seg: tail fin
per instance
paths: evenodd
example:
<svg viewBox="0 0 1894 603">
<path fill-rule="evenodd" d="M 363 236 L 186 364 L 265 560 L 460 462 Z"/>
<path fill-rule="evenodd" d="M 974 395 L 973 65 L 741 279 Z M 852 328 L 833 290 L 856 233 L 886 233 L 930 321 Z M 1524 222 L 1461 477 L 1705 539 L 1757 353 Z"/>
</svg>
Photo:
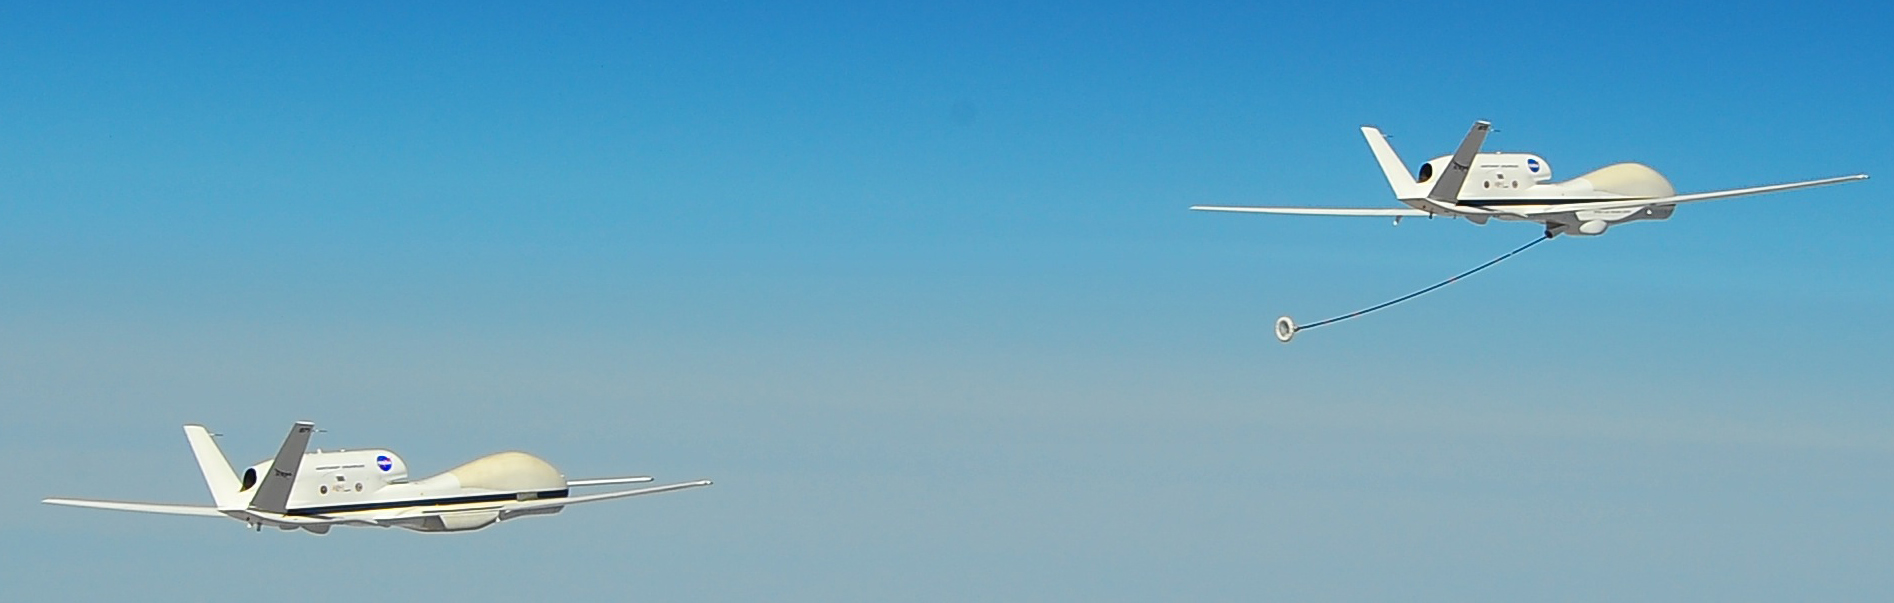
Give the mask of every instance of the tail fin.
<svg viewBox="0 0 1894 603">
<path fill-rule="evenodd" d="M 1383 171 L 1397 199 L 1419 199 L 1426 197 L 1426 191 L 1409 173 L 1405 165 L 1392 148 L 1378 128 L 1371 126 L 1363 126 L 1361 130 L 1376 159 Z"/>
<path fill-rule="evenodd" d="M 199 425 L 185 425 L 184 430 L 200 469 L 210 490 L 217 508 L 221 510 L 234 510 L 244 508 L 239 483 L 229 463 L 207 429 Z"/>
<path fill-rule="evenodd" d="M 1441 170 L 1431 191 L 1426 195 L 1428 199 L 1444 203 L 1455 203 L 1483 142 L 1490 129 L 1490 122 L 1482 120 L 1475 122 L 1447 165 Z"/>
<path fill-rule="evenodd" d="M 267 473 L 256 487 L 256 492 L 250 501 L 249 508 L 274 513 L 283 513 L 287 511 L 287 504 L 309 440 L 314 429 L 314 422 L 300 421 L 294 424 Z"/>
</svg>

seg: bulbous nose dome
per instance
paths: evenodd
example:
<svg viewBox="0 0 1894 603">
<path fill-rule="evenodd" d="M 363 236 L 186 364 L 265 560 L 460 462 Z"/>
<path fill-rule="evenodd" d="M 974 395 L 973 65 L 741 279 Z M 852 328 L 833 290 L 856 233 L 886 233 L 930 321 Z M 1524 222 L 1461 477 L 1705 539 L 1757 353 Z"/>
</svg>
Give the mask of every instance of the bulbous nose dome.
<svg viewBox="0 0 1894 603">
<path fill-rule="evenodd" d="M 1653 198 L 1675 196 L 1675 191 L 1670 182 L 1653 168 L 1637 163 L 1620 163 L 1607 166 L 1579 177 L 1591 183 L 1593 190 L 1612 193 L 1637 198 Z"/>
<path fill-rule="evenodd" d="M 558 470 L 545 461 L 527 453 L 512 451 L 489 455 L 464 464 L 446 472 L 456 477 L 462 487 L 506 491 L 560 490 L 568 487 L 565 478 Z"/>
</svg>

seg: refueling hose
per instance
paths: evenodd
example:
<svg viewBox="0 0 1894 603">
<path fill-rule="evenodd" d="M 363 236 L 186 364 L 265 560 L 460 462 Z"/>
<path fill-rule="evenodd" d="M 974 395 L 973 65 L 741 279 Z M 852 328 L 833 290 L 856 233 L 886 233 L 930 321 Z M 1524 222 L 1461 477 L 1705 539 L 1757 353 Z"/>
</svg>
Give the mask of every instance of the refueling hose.
<svg viewBox="0 0 1894 603">
<path fill-rule="evenodd" d="M 1545 235 L 1538 237 L 1526 244 L 1478 266 L 1425 288 L 1379 304 L 1347 314 L 1326 319 L 1305 325 L 1298 326 L 1287 316 L 1283 316 L 1278 319 L 1275 326 L 1276 337 L 1284 343 L 1289 342 L 1298 332 L 1362 316 L 1425 294 L 1458 281 L 1481 271 L 1552 238 L 1549 232 Z"/>
</svg>

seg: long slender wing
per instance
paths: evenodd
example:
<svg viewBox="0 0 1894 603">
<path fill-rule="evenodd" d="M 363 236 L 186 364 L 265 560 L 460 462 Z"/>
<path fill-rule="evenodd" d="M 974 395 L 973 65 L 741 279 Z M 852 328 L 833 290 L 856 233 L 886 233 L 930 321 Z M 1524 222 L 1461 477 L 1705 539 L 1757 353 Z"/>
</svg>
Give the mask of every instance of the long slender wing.
<svg viewBox="0 0 1894 603">
<path fill-rule="evenodd" d="M 572 480 L 567 481 L 568 487 L 577 487 L 611 485 L 638 483 L 645 483 L 653 481 L 653 478 L 649 476 L 630 476 L 628 477 L 596 478 L 591 478 Z"/>
<path fill-rule="evenodd" d="M 634 496 L 661 493 L 712 485 L 710 480 L 695 481 L 629 490 L 573 497 L 540 499 L 511 504 L 507 506 L 503 512 L 503 516 L 511 516 L 522 515 L 529 511 L 565 506 L 574 504 Z"/>
<path fill-rule="evenodd" d="M 46 504 L 99 509 L 162 514 L 213 517 L 228 517 L 214 507 L 186 505 L 129 502 L 61 498 L 48 498 L 41 501 Z"/>
<path fill-rule="evenodd" d="M 359 517 L 341 517 L 322 515 L 292 515 L 248 509 L 230 512 L 247 521 L 252 520 L 266 525 L 299 527 L 308 526 L 341 525 L 376 526 L 380 525 L 375 520 Z"/>
<path fill-rule="evenodd" d="M 1197 205 L 1189 208 L 1193 210 L 1206 211 L 1304 215 L 1371 217 L 1417 217 L 1430 215 L 1425 211 L 1409 208 L 1336 208 L 1217 206 Z"/>
<path fill-rule="evenodd" d="M 1868 179 L 1866 174 L 1853 175 L 1779 184 L 1645 199 L 1559 204 L 1515 212 L 1521 215 L 1557 214 L 1581 211 L 1592 211 L 1715 200 L 1835 184 Z"/>
</svg>

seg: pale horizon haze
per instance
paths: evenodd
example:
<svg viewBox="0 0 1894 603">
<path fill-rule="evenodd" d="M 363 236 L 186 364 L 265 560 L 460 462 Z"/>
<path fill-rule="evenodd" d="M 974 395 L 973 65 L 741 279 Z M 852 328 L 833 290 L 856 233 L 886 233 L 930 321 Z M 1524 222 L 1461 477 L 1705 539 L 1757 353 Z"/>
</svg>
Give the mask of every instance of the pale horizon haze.
<svg viewBox="0 0 1894 603">
<path fill-rule="evenodd" d="M 0 450 L 13 468 L 0 501 L 0 600 L 1299 601 L 1866 601 L 1894 593 L 1894 250 L 1888 236 L 1894 9 L 1870 3 L 1207 3 L 954 3 L 919 7 L 840 3 L 186 3 L 174 4 L 8 3 L 0 14 Z M 271 456 L 293 420 L 317 421 L 316 447 L 395 449 L 422 476 L 498 450 L 529 450 L 575 477 L 648 474 L 663 482 L 713 478 L 713 487 L 595 504 L 452 536 L 372 529 L 252 533 L 237 522 L 43 506 L 45 496 L 209 504 L 179 425 L 208 424 L 237 464 Z M 1395 207 L 1357 128 L 1378 125 L 1410 165 L 1448 153 L 1478 118 L 1496 124 L 1485 148 L 1539 153 L 1562 180 L 1621 160 L 1650 164 L 1686 193 L 1868 172 L 1866 182 L 1679 207 L 1673 219 L 1551 241 L 1479 275 L 1403 305 L 1276 343 L 1269 328 L 1279 314 L 1310 322 L 1384 301 L 1481 263 L 1538 235 L 1535 224 L 1204 214 L 1190 204 Z"/>
</svg>

